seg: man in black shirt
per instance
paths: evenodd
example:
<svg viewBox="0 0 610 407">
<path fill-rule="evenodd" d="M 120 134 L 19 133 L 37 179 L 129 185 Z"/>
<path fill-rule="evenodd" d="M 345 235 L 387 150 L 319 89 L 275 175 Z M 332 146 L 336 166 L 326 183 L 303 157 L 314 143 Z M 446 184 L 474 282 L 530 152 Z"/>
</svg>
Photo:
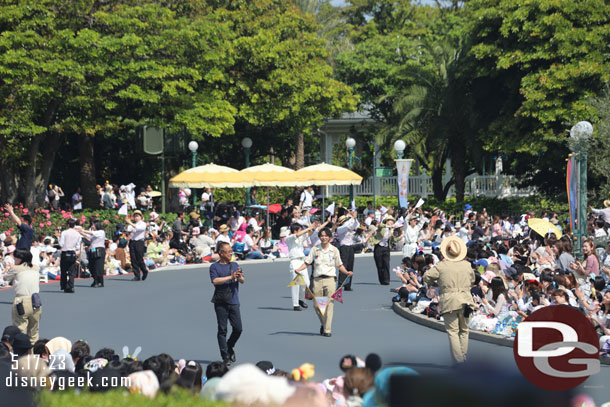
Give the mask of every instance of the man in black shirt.
<svg viewBox="0 0 610 407">
<path fill-rule="evenodd" d="M 20 237 L 16 245 L 16 249 L 21 249 L 30 250 L 34 236 L 34 231 L 31 226 L 32 219 L 30 215 L 26 213 L 21 219 L 15 214 L 12 205 L 6 204 L 4 209 L 8 212 L 11 219 L 16 225 L 20 231 Z"/>
<path fill-rule="evenodd" d="M 487 235 L 488 229 L 485 225 L 485 220 L 481 218 L 480 218 L 477 223 L 477 224 L 474 228 L 472 234 L 472 240 L 479 240 Z"/>
<path fill-rule="evenodd" d="M 182 241 L 182 236 L 189 234 L 184 231 L 183 225 L 184 219 L 184 213 L 181 209 L 177 212 L 177 216 L 178 215 L 173 224 L 172 229 L 172 238 L 170 241 L 170 248 L 177 249 L 184 252 L 187 248 L 186 243 Z"/>
</svg>

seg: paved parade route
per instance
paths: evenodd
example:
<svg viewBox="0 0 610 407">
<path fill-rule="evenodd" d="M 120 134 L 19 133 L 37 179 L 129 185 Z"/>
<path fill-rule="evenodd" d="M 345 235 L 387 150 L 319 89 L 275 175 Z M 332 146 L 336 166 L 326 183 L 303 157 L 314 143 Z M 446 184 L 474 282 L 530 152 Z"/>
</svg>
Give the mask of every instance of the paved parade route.
<svg viewBox="0 0 610 407">
<path fill-rule="evenodd" d="M 411 322 L 395 314 L 391 308 L 389 288 L 398 286 L 398 281 L 393 274 L 391 286 L 379 286 L 372 257 L 356 258 L 354 291 L 344 293 L 344 304 L 335 303 L 332 338 L 319 336 L 320 325 L 312 307 L 300 312 L 293 311 L 287 286 L 290 280 L 287 262 L 241 263 L 247 281 L 240 289 L 241 310 L 244 332 L 236 347 L 237 363 L 271 360 L 278 369 L 290 370 L 305 362 L 313 363 L 316 368 L 316 380 L 340 375 L 339 358 L 345 354 L 354 354 L 363 358 L 370 352 L 377 352 L 386 364 L 404 364 L 424 373 L 446 373 L 451 363 L 446 334 Z M 142 346 L 141 360 L 164 351 L 176 358 L 195 359 L 204 364 L 220 359 L 216 338 L 216 322 L 211 299 L 213 291 L 207 266 L 151 273 L 145 282 L 133 282 L 130 275 L 105 279 L 105 288 L 90 288 L 91 280 L 76 280 L 76 294 L 60 293 L 58 282 L 40 286 L 44 309 L 40 329 L 40 338 L 64 336 L 72 340 L 87 339 L 95 352 L 102 347 L 110 347 L 119 352 L 125 344 L 131 349 Z M 484 360 L 513 374 L 518 373 L 511 348 L 470 340 L 469 358 Z M 610 367 L 602 364 L 602 372 L 586 381 L 584 391 L 594 396 L 598 403 L 610 400 Z M 13 290 L 0 290 L 0 323 L 3 327 L 10 324 Z M 395 255 L 391 257 L 391 267 L 397 266 L 401 256 Z"/>
</svg>

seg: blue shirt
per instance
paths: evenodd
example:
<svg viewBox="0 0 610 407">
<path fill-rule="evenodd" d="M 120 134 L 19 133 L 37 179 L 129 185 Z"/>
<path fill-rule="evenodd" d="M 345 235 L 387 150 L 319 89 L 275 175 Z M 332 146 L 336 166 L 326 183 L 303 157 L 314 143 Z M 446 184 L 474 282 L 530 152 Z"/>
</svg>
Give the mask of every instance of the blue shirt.
<svg viewBox="0 0 610 407">
<path fill-rule="evenodd" d="M 23 222 L 18 227 L 20 231 L 21 235 L 16 245 L 16 249 L 21 249 L 30 250 L 34 236 L 34 231 L 32 227 Z"/>
<path fill-rule="evenodd" d="M 225 277 L 230 276 L 233 272 L 237 270 L 238 266 L 236 262 L 232 262 L 228 264 L 223 264 L 219 262 L 216 262 L 211 265 L 210 270 L 210 276 L 212 283 L 216 278 L 221 277 Z M 239 283 L 236 279 L 231 281 L 214 287 L 226 287 L 227 285 L 230 287 L 232 295 L 231 305 L 239 305 L 239 298 L 238 294 L 239 288 Z"/>
</svg>

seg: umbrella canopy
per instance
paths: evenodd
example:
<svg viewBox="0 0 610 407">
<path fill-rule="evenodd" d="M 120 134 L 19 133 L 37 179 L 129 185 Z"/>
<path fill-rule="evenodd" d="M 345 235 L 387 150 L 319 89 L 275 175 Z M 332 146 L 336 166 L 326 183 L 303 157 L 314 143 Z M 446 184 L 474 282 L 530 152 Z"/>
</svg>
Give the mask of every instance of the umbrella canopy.
<svg viewBox="0 0 610 407">
<path fill-rule="evenodd" d="M 159 191 L 152 191 L 148 193 L 149 196 L 155 198 L 153 197 L 158 197 L 162 196 L 162 193 Z"/>
<path fill-rule="evenodd" d="M 553 224 L 549 221 L 543 219 L 537 218 L 528 218 L 528 224 L 530 228 L 540 235 L 544 237 L 548 233 L 554 233 L 558 239 L 562 237 L 562 232 Z"/>
<path fill-rule="evenodd" d="M 174 188 L 183 187 L 197 188 L 216 187 L 242 187 L 239 185 L 234 185 L 227 181 L 228 176 L 240 173 L 238 171 L 229 167 L 212 164 L 205 164 L 207 165 L 200 166 L 184 171 L 181 173 L 170 179 L 170 183 L 169 186 Z"/>
<path fill-rule="evenodd" d="M 303 182 L 303 185 L 317 185 L 321 186 L 326 185 L 359 185 L 362 181 L 362 177 L 350 170 L 340 167 L 324 163 L 321 163 L 303 168 L 296 171 L 296 180 Z"/>
<path fill-rule="evenodd" d="M 291 169 L 267 163 L 268 164 L 259 165 L 243 169 L 236 174 L 229 174 L 225 180 L 231 183 L 231 186 L 238 187 L 264 186 L 289 187 L 305 185 L 305 183 L 299 183 L 295 178 L 295 171 Z"/>
</svg>

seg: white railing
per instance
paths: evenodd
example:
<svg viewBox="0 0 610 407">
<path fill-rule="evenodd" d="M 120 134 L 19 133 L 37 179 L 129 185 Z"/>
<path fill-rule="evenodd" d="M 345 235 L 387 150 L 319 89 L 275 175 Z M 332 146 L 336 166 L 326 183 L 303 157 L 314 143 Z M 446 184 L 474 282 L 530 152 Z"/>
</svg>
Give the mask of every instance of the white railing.
<svg viewBox="0 0 610 407">
<path fill-rule="evenodd" d="M 522 188 L 517 187 L 518 180 L 516 177 L 507 175 L 471 175 L 466 178 L 465 193 L 466 196 L 475 196 L 496 197 L 500 198 L 530 196 L 536 192 L 534 187 Z M 432 178 L 428 175 L 409 176 L 409 189 L 408 194 L 414 196 L 427 197 L 433 195 Z M 397 177 L 380 177 L 376 178 L 376 191 L 375 195 L 382 196 L 397 196 L 398 192 Z M 354 186 L 354 196 L 373 196 L 373 177 L 364 180 L 359 186 Z M 349 195 L 350 186 L 327 186 L 327 196 L 340 195 Z M 452 185 L 447 196 L 455 196 L 455 189 Z"/>
</svg>

